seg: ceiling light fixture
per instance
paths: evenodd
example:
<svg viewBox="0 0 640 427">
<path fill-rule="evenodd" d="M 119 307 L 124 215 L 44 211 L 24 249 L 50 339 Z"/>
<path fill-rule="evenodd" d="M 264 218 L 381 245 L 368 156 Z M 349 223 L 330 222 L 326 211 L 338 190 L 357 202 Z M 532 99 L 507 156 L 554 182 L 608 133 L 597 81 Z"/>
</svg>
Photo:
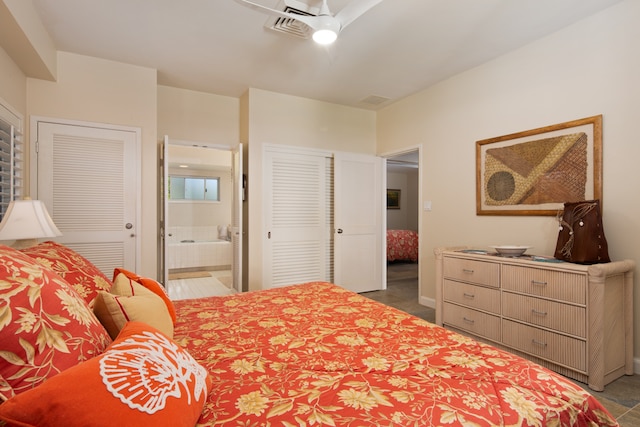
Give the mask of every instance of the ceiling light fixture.
<svg viewBox="0 0 640 427">
<path fill-rule="evenodd" d="M 336 19 L 331 16 L 324 15 L 322 16 L 318 16 L 317 18 L 319 22 L 316 27 L 312 37 L 315 42 L 322 45 L 328 45 L 333 43 L 337 38 L 341 28 L 340 23 Z"/>
<path fill-rule="evenodd" d="M 312 37 L 315 42 L 322 45 L 328 45 L 334 43 L 337 38 L 337 34 L 331 30 L 324 29 L 322 30 L 315 31 Z"/>
<path fill-rule="evenodd" d="M 335 15 L 332 15 L 327 4 L 327 0 L 322 0 L 322 4 L 317 15 L 297 14 L 270 8 L 250 0 L 237 0 L 235 1 L 249 8 L 281 18 L 298 21 L 306 25 L 314 31 L 312 38 L 317 43 L 326 45 L 332 43 L 336 40 L 339 33 L 355 20 L 382 1 L 383 0 L 353 0 L 349 3 L 339 12 Z"/>
</svg>

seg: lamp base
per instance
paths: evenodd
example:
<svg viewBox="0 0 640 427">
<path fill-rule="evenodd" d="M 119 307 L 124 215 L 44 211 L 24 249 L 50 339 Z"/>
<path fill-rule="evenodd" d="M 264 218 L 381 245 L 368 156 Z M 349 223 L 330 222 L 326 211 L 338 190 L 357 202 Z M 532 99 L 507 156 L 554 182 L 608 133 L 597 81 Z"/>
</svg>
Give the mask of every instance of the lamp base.
<svg viewBox="0 0 640 427">
<path fill-rule="evenodd" d="M 15 241 L 11 246 L 12 248 L 20 250 L 23 249 L 34 246 L 38 244 L 38 240 L 34 238 L 30 239 L 21 239 L 15 240 Z"/>
</svg>

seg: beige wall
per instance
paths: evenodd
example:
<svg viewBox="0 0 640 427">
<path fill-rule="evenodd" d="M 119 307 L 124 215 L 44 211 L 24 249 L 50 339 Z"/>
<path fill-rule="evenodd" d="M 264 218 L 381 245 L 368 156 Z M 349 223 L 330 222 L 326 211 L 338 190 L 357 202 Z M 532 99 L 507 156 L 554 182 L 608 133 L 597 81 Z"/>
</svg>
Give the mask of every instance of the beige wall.
<svg viewBox="0 0 640 427">
<path fill-rule="evenodd" d="M 640 28 L 637 24 L 640 13 L 640 1 L 626 1 L 575 25 L 486 64 L 452 78 L 384 109 L 377 114 L 378 153 L 423 143 L 423 199 L 433 201 L 432 212 L 422 212 L 421 270 L 423 281 L 421 294 L 426 301 L 435 298 L 434 247 L 466 244 L 477 247 L 500 244 L 530 244 L 534 254 L 552 255 L 558 234 L 557 224 L 554 217 L 485 217 L 475 215 L 475 141 L 595 115 L 603 114 L 603 170 L 603 218 L 611 257 L 615 260 L 627 258 L 640 262 L 640 167 L 640 142 L 636 126 L 640 121 Z M 635 280 L 635 357 L 640 359 L 640 279 Z"/>
<path fill-rule="evenodd" d="M 405 171 L 387 172 L 387 183 L 386 187 L 389 189 L 397 189 L 401 190 L 400 205 L 400 209 L 387 209 L 387 220 L 386 224 L 388 229 L 405 229 L 418 231 L 418 220 L 417 216 L 418 208 L 418 170 L 413 168 L 405 168 Z"/>
<path fill-rule="evenodd" d="M 157 86 L 158 102 L 157 110 L 158 134 L 161 138 L 166 134 L 172 139 L 188 141 L 196 141 L 233 147 L 239 143 L 239 99 L 235 98 L 164 86 Z"/>
<path fill-rule="evenodd" d="M 263 224 L 262 173 L 262 153 L 264 144 L 276 144 L 334 151 L 348 151 L 367 154 L 375 154 L 375 113 L 369 111 L 255 89 L 250 89 L 243 99 L 243 108 L 248 117 L 242 119 L 246 126 L 241 132 L 248 137 L 248 242 L 248 257 L 244 261 L 248 266 L 248 286 L 250 290 L 260 289 L 262 274 L 262 243 L 264 236 Z"/>
<path fill-rule="evenodd" d="M 24 117 L 26 117 L 26 76 L 12 60 L 4 50 L 0 47 L 0 79 L 0 97 L 10 106 Z"/>
<path fill-rule="evenodd" d="M 156 125 L 157 87 L 156 70 L 100 59 L 61 52 L 58 56 L 58 80 L 54 82 L 29 78 L 27 82 L 27 103 L 29 116 L 36 116 L 111 124 L 141 128 L 141 184 L 142 188 L 140 204 L 143 222 L 137 227 L 141 254 L 137 268 L 137 273 L 150 277 L 157 277 L 157 130 Z"/>
</svg>

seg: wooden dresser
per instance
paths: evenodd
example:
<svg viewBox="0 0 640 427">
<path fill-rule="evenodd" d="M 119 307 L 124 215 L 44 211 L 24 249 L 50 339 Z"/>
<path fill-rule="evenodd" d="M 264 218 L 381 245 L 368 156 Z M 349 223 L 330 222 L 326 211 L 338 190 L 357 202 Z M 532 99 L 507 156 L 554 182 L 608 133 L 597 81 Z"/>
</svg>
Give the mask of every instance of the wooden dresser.
<svg viewBox="0 0 640 427">
<path fill-rule="evenodd" d="M 594 390 L 603 390 L 605 385 L 623 375 L 633 375 L 633 273 L 635 262 L 627 260 L 587 266 L 528 256 L 515 258 L 504 257 L 463 248 L 435 249 L 436 261 L 436 323 L 474 337 L 523 356 L 559 373 L 587 384 Z"/>
</svg>

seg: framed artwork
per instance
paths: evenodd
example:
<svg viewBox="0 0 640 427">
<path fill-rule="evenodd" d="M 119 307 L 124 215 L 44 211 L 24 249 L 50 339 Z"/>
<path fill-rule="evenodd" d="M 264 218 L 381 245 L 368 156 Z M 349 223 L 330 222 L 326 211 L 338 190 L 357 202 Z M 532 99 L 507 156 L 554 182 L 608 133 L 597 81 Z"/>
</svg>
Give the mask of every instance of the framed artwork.
<svg viewBox="0 0 640 427">
<path fill-rule="evenodd" d="M 565 202 L 574 202 L 583 200 L 602 199 L 602 115 L 586 118 L 483 140 L 476 141 L 476 215 L 555 215 L 562 209 Z"/>
<path fill-rule="evenodd" d="M 401 190 L 397 189 L 387 189 L 387 209 L 400 209 L 400 202 Z"/>
</svg>

